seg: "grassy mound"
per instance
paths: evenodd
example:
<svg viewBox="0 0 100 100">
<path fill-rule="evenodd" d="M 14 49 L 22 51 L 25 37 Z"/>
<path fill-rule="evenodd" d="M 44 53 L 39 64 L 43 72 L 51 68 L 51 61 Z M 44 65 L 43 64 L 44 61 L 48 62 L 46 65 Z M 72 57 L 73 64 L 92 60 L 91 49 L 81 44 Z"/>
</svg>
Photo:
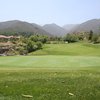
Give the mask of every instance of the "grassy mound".
<svg viewBox="0 0 100 100">
<path fill-rule="evenodd" d="M 43 49 L 37 51 L 30 54 L 31 55 L 73 55 L 76 56 L 74 55 L 79 56 L 77 55 L 84 56 L 100 56 L 100 45 L 96 45 L 95 43 L 95 45 L 93 44 L 79 43 L 72 43 L 68 44 L 48 44 L 44 45 Z"/>
</svg>

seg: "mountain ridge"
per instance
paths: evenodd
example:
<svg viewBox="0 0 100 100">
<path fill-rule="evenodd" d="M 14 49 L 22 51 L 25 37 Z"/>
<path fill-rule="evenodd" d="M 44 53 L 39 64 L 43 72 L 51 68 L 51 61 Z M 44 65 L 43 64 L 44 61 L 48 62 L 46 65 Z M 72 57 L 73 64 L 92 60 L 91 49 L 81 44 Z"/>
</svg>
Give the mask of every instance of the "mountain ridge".
<svg viewBox="0 0 100 100">
<path fill-rule="evenodd" d="M 68 33 L 72 33 L 77 32 L 75 33 L 80 32 L 89 32 L 91 30 L 95 33 L 100 33 L 100 19 L 92 19 L 87 21 L 86 21 L 80 24 L 67 24 L 63 26 L 62 27 L 54 23 L 50 24 L 46 24 L 43 26 L 41 26 L 35 23 L 31 23 L 24 21 L 17 20 L 13 20 L 2 22 L 0 22 L 0 34 L 8 32 L 18 33 L 19 32 L 26 32 L 26 33 L 28 32 L 33 33 L 37 33 L 42 35 L 57 36 L 63 36 L 67 34 Z"/>
<path fill-rule="evenodd" d="M 82 23 L 75 27 L 69 31 L 70 33 L 75 32 L 89 32 L 91 30 L 95 33 L 96 33 L 100 32 L 100 19 L 91 19 L 93 20 L 89 20 Z"/>
<path fill-rule="evenodd" d="M 26 32 L 37 33 L 43 35 L 50 35 L 50 34 L 46 32 L 46 31 L 41 28 L 37 27 L 39 25 L 34 24 L 34 26 L 32 23 L 24 22 L 26 21 L 14 20 L 10 20 L 12 21 L 1 22 L 0 25 L 0 31 L 1 33 L 8 32 Z"/>
<path fill-rule="evenodd" d="M 61 27 L 54 23 L 50 24 L 45 24 L 43 27 L 44 30 L 55 36 L 64 36 L 66 34 L 66 30 L 62 27 Z"/>
</svg>

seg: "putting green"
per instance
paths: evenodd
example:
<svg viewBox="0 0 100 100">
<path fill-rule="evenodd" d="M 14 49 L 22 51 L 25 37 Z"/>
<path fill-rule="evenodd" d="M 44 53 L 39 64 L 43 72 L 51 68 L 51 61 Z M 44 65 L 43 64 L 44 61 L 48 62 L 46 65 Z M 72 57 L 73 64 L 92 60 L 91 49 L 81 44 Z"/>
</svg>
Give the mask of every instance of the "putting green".
<svg viewBox="0 0 100 100">
<path fill-rule="evenodd" d="M 88 67 L 87 68 L 91 67 L 92 68 L 96 68 L 100 66 L 100 57 L 84 56 L 56 56 L 52 55 L 54 56 L 12 56 L 4 57 L 0 57 L 0 68 L 7 68 L 11 69 L 22 68 L 36 68 L 43 69 L 41 68 L 54 69 L 77 69 L 84 68 Z"/>
</svg>

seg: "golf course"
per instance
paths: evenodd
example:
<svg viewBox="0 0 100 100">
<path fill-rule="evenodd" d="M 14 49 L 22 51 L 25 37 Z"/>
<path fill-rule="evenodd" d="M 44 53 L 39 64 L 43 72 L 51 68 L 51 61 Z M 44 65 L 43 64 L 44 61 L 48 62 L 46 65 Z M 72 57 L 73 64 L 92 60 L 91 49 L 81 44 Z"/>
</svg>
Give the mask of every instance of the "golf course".
<svg viewBox="0 0 100 100">
<path fill-rule="evenodd" d="M 100 0 L 1 0 L 0 4 L 0 100 L 100 100 L 100 10 L 99 12 L 100 6 Z"/>
<path fill-rule="evenodd" d="M 30 53 L 26 56 L 18 56 L 20 55 L 14 56 L 0 56 L 0 100 L 99 100 L 100 98 L 100 44 L 84 43 L 79 43 L 75 42 L 77 43 L 59 44 L 44 44 L 43 48 L 34 52 Z"/>
</svg>

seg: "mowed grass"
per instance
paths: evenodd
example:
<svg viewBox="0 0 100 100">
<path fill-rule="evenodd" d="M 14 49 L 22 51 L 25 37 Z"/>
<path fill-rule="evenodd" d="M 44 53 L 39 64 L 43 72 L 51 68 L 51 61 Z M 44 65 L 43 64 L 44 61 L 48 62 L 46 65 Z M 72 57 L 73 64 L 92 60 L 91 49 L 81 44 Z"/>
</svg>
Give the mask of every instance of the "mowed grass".
<svg viewBox="0 0 100 100">
<path fill-rule="evenodd" d="M 0 57 L 0 100 L 99 100 L 100 98 L 100 57 L 96 57 L 74 56 L 15 56 L 11 57 Z M 33 96 L 32 98 L 28 98 L 23 96 L 23 94 L 25 95 L 29 95 Z"/>
<path fill-rule="evenodd" d="M 62 69 L 68 70 L 68 69 L 72 70 L 74 69 L 87 68 L 85 67 L 90 68 L 88 67 L 92 68 L 96 68 L 94 66 L 98 67 L 99 65 L 100 67 L 100 57 L 83 56 L 65 56 L 61 55 L 63 56 L 59 55 L 61 56 L 51 55 L 46 56 L 48 55 L 44 56 L 16 56 L 0 57 L 0 69 L 11 69 L 9 70 L 14 69 L 45 69 L 49 70 L 47 69 L 56 70 L 60 69 L 64 70 Z"/>
<path fill-rule="evenodd" d="M 83 44 L 78 43 L 74 44 L 71 44 L 71 46 L 68 44 L 55 44 L 45 45 L 45 48 L 41 50 L 35 52 L 34 54 L 38 54 L 37 56 L 18 56 L 0 57 L 0 100 L 100 100 L 100 53 L 100 49 L 99 45 Z M 31 98 L 27 97 L 28 95 L 32 96 Z M 67 48 L 69 48 L 69 53 Z M 39 55 L 39 54 L 41 54 L 42 56 Z"/>
<path fill-rule="evenodd" d="M 96 44 L 84 43 L 72 43 L 68 44 L 45 44 L 43 48 L 43 49 L 37 51 L 32 53 L 29 54 L 31 55 L 65 55 L 80 56 L 100 56 L 100 44 Z"/>
</svg>

